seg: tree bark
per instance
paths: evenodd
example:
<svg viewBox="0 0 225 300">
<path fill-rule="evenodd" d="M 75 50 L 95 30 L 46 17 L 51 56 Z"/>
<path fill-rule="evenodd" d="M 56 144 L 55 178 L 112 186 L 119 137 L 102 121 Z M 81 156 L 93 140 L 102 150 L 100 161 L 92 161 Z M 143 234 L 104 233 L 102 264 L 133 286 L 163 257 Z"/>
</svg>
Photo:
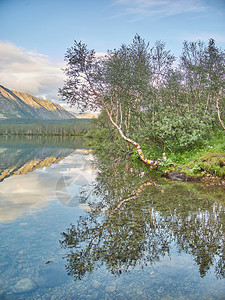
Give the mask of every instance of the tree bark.
<svg viewBox="0 0 225 300">
<path fill-rule="evenodd" d="M 135 147 L 136 147 L 138 154 L 140 158 L 145 164 L 150 165 L 150 168 L 153 170 L 158 168 L 158 166 L 162 160 L 167 160 L 166 155 L 167 154 L 163 153 L 163 159 L 159 158 L 156 160 L 152 160 L 145 158 L 140 146 L 137 142 L 131 139 L 126 136 L 125 135 L 122 130 L 121 127 L 122 124 L 121 123 L 119 127 L 116 121 L 115 123 L 112 117 L 112 111 L 111 114 L 101 94 L 98 93 L 94 88 L 87 74 L 86 73 L 88 81 L 93 92 L 100 100 L 102 104 L 102 105 L 105 109 L 111 123 L 117 130 L 120 135 L 122 138 L 124 140 L 129 143 Z M 122 123 L 122 118 L 121 121 Z"/>
<path fill-rule="evenodd" d="M 217 111 L 219 120 L 224 130 L 225 130 L 225 126 L 221 118 L 219 105 L 219 101 L 217 98 L 216 103 Z"/>
<path fill-rule="evenodd" d="M 125 136 L 125 135 L 122 130 L 113 120 L 106 106 L 106 111 L 110 120 L 110 121 L 115 128 L 116 128 L 123 140 L 124 140 L 131 144 L 135 147 L 136 147 L 138 154 L 140 158 L 145 164 L 150 165 L 151 170 L 159 168 L 158 167 L 158 166 L 162 160 L 162 159 L 152 160 L 145 158 L 144 154 L 143 153 L 139 144 L 133 140 Z M 167 160 L 165 153 L 163 153 L 163 159 L 163 160 Z"/>
</svg>

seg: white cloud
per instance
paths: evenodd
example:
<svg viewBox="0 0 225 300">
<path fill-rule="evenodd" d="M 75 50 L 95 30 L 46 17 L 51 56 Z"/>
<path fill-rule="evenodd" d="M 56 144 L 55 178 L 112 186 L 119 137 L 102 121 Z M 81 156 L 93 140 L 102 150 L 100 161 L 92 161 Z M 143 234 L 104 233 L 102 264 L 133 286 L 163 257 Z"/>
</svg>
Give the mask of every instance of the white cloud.
<svg viewBox="0 0 225 300">
<path fill-rule="evenodd" d="M 54 63 L 52 62 L 47 55 L 41 54 L 34 51 L 28 51 L 9 42 L 0 41 L 0 84 L 10 89 L 28 93 L 34 96 L 54 101 L 58 100 L 58 88 L 62 87 L 64 78 L 65 79 L 63 71 L 61 70 L 64 66 L 64 62 Z"/>
<path fill-rule="evenodd" d="M 187 38 L 186 36 L 185 40 L 192 41 L 199 40 L 203 41 L 208 42 L 210 38 L 213 38 L 215 41 L 217 46 L 218 43 L 225 43 L 225 35 L 216 33 L 214 32 L 205 32 L 198 34 L 200 35 L 195 34 L 189 35 L 191 34 L 187 34 Z"/>
<path fill-rule="evenodd" d="M 62 70 L 65 66 L 64 62 L 53 63 L 47 55 L 41 54 L 34 51 L 28 51 L 9 42 L 0 41 L 0 85 L 2 85 L 9 89 L 27 93 L 40 98 L 53 101 L 52 102 L 58 103 L 67 110 L 78 113 L 77 109 L 64 102 L 59 100 L 58 89 L 63 87 L 63 83 L 66 78 Z M 101 57 L 106 55 L 106 53 L 102 53 L 96 53 L 96 57 Z"/>
<path fill-rule="evenodd" d="M 90 184 L 94 181 L 96 172 L 91 162 L 93 158 L 91 154 L 84 155 L 81 151 L 76 151 L 65 158 L 56 164 L 33 171 L 23 175 L 15 175 L 5 179 L 1 184 L 0 195 L 0 223 L 7 223 L 27 214 L 33 214 L 41 210 L 48 205 L 50 201 L 58 200 L 61 204 L 65 205 L 70 202 L 75 204 L 77 203 L 71 201 L 81 195 L 80 192 L 82 186 Z"/>
<path fill-rule="evenodd" d="M 124 7 L 122 13 L 116 16 L 117 17 L 124 15 L 129 15 L 132 17 L 131 21 L 134 21 L 148 17 L 153 17 L 151 18 L 156 19 L 192 12 L 197 12 L 204 11 L 206 7 L 205 6 L 202 0 L 180 0 L 178 1 L 170 0 L 119 0 L 114 0 L 114 5 L 119 5 L 120 7 Z"/>
</svg>

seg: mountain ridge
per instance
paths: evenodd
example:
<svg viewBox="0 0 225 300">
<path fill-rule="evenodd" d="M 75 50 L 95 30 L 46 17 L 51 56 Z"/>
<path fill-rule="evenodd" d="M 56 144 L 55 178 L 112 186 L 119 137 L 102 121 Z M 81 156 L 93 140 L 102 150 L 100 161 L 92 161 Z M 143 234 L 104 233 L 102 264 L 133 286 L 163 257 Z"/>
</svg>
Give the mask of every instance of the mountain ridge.
<svg viewBox="0 0 225 300">
<path fill-rule="evenodd" d="M 21 118 L 28 118 L 48 120 L 76 119 L 77 118 L 58 104 L 54 103 L 51 101 L 38 98 L 29 94 L 11 90 L 1 85 L 0 86 L 0 119 Z"/>
</svg>

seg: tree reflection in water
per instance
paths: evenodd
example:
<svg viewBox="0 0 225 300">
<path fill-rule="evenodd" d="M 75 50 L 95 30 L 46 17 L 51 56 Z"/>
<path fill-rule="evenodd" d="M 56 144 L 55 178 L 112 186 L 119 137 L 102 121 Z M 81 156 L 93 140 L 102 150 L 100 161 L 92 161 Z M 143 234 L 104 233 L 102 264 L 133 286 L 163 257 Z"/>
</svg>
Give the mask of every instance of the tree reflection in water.
<svg viewBox="0 0 225 300">
<path fill-rule="evenodd" d="M 199 269 L 200 276 L 204 277 L 209 269 L 213 268 L 218 278 L 225 278 L 225 212 L 223 203 L 212 198 L 213 193 L 207 194 L 205 190 L 201 191 L 201 185 L 171 182 L 153 179 L 147 180 L 148 174 L 134 171 L 128 165 L 124 166 L 112 164 L 108 166 L 102 165 L 96 181 L 96 185 L 92 194 L 94 201 L 89 201 L 89 210 L 85 216 L 81 216 L 76 225 L 72 225 L 62 235 L 61 246 L 68 250 L 66 267 L 68 274 L 74 276 L 75 280 L 80 279 L 88 273 L 104 264 L 111 273 L 119 275 L 125 272 L 129 272 L 134 268 L 143 268 L 156 262 L 165 255 L 169 255 L 174 244 L 180 252 L 184 251 L 192 256 Z"/>
</svg>

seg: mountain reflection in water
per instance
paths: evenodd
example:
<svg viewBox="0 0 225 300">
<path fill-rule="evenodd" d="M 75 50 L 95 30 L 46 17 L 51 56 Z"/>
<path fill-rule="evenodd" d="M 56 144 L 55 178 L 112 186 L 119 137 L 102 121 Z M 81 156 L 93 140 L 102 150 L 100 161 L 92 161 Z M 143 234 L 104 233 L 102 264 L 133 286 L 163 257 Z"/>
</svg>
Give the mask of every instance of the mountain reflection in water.
<svg viewBox="0 0 225 300">
<path fill-rule="evenodd" d="M 46 206 L 50 200 L 54 200 L 56 196 L 60 197 L 64 187 L 57 183 L 64 178 L 64 174 L 70 172 L 69 177 L 77 176 L 80 171 L 84 172 L 83 155 L 78 153 L 77 147 L 81 148 L 83 144 L 82 140 L 76 139 L 70 139 L 59 137 L 48 138 L 38 137 L 0 137 L 0 222 L 10 222 L 24 214 L 32 214 Z M 74 152 L 78 158 L 78 162 L 74 165 L 70 163 L 69 158 L 64 162 L 64 168 L 61 164 L 60 174 L 56 166 L 63 158 L 67 157 Z M 52 166 L 47 172 L 45 168 Z M 74 176 L 71 167 L 76 172 Z M 70 171 L 67 171 L 68 167 Z"/>
<path fill-rule="evenodd" d="M 26 174 L 35 170 L 39 168 L 46 167 L 58 162 L 71 153 L 72 153 L 74 145 L 73 140 L 60 137 L 47 138 L 39 137 L 34 137 L 26 136 L 20 137 L 0 136 L 0 182 L 6 178 L 15 175 Z M 65 143 L 68 141 L 70 143 Z"/>
<path fill-rule="evenodd" d="M 61 234 L 61 246 L 67 250 L 66 259 L 66 267 L 68 274 L 76 279 L 82 279 L 86 274 L 103 265 L 113 274 L 120 275 L 138 268 L 142 269 L 148 266 L 153 265 L 165 256 L 171 256 L 174 252 L 190 254 L 199 271 L 200 277 L 205 277 L 209 270 L 213 271 L 218 279 L 225 278 L 225 212 L 224 187 L 206 187 L 200 184 L 186 183 L 167 181 L 160 179 L 149 179 L 151 175 L 134 170 L 128 165 L 111 164 L 98 164 L 100 171 L 96 179 L 96 185 L 92 192 L 99 201 L 89 202 L 89 211 L 74 224 Z"/>
</svg>

